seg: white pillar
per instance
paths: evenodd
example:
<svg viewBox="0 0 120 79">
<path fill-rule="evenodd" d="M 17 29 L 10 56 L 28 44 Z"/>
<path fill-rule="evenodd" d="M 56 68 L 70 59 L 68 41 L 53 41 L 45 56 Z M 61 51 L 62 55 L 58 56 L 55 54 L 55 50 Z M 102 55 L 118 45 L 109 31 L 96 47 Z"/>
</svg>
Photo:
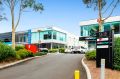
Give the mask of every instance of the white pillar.
<svg viewBox="0 0 120 79">
<path fill-rule="evenodd" d="M 101 59 L 101 68 L 100 79 L 105 79 L 105 59 Z"/>
</svg>

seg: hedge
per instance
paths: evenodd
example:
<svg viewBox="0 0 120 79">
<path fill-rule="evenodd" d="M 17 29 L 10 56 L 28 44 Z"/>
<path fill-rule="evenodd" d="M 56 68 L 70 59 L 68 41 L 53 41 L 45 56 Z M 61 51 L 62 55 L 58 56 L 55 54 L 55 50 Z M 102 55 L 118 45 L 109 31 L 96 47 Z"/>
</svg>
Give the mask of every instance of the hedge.
<svg viewBox="0 0 120 79">
<path fill-rule="evenodd" d="M 39 56 L 46 55 L 48 53 L 46 52 L 38 52 L 33 55 L 35 56 Z"/>
<path fill-rule="evenodd" d="M 86 52 L 85 57 L 89 60 L 95 60 L 96 58 L 96 50 L 94 50 Z"/>
<path fill-rule="evenodd" d="M 57 49 L 50 49 L 49 52 L 51 53 L 55 53 L 59 50 Z"/>
<path fill-rule="evenodd" d="M 34 56 L 32 52 L 28 50 L 25 49 L 21 49 L 17 51 L 16 54 L 16 58 L 19 59 L 23 59 L 29 57 L 33 57 Z"/>
<path fill-rule="evenodd" d="M 114 39 L 114 45 L 115 43 L 114 50 L 114 69 L 119 70 L 120 70 L 120 37 L 118 37 Z"/>
<path fill-rule="evenodd" d="M 17 51 L 21 49 L 25 49 L 25 46 L 19 46 L 21 45 L 15 47 L 16 52 Z"/>
<path fill-rule="evenodd" d="M 15 50 L 11 49 L 13 48 L 0 42 L 0 62 L 3 61 L 4 61 L 10 58 L 15 58 L 16 56 Z"/>
<path fill-rule="evenodd" d="M 59 48 L 59 52 L 61 53 L 65 53 L 65 48 Z"/>
</svg>

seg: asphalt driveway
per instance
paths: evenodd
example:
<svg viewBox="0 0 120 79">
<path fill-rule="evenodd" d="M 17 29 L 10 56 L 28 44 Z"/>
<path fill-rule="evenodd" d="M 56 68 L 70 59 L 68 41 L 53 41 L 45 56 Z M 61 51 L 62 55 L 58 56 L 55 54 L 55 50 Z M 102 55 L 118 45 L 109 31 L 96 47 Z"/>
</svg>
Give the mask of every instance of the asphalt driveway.
<svg viewBox="0 0 120 79">
<path fill-rule="evenodd" d="M 74 79 L 74 71 L 76 70 L 80 70 L 81 78 L 79 79 L 87 79 L 85 70 L 84 69 L 81 64 L 81 60 L 83 56 L 83 54 L 49 54 L 49 55 L 34 59 L 17 65 L 12 67 L 1 70 L 0 71 L 0 79 Z"/>
</svg>

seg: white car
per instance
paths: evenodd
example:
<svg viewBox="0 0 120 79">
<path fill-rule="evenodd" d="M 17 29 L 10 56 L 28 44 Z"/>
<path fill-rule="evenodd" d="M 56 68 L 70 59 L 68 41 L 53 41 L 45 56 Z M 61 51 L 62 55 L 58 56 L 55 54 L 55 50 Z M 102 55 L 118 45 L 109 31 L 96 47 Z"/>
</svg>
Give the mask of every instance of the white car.
<svg viewBox="0 0 120 79">
<path fill-rule="evenodd" d="M 41 52 L 48 52 L 48 49 L 46 48 L 38 48 L 38 51 Z"/>
<path fill-rule="evenodd" d="M 81 46 L 73 48 L 71 52 L 74 53 L 86 53 L 87 51 L 87 49 L 85 47 Z"/>
<path fill-rule="evenodd" d="M 71 53 L 71 48 L 66 48 L 65 51 L 65 53 Z"/>
</svg>

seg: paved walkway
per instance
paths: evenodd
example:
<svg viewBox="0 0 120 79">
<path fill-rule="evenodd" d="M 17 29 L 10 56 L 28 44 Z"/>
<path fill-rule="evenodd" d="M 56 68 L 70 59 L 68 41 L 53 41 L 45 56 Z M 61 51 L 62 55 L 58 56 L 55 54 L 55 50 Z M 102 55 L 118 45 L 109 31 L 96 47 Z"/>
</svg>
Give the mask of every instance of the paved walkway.
<svg viewBox="0 0 120 79">
<path fill-rule="evenodd" d="M 96 63 L 97 62 L 93 61 L 88 60 L 90 61 L 85 60 L 84 61 L 87 65 L 90 70 L 92 77 L 92 79 L 100 79 L 100 68 L 96 68 Z M 105 79 L 120 79 L 120 71 L 113 70 L 109 69 L 105 69 Z"/>
</svg>

